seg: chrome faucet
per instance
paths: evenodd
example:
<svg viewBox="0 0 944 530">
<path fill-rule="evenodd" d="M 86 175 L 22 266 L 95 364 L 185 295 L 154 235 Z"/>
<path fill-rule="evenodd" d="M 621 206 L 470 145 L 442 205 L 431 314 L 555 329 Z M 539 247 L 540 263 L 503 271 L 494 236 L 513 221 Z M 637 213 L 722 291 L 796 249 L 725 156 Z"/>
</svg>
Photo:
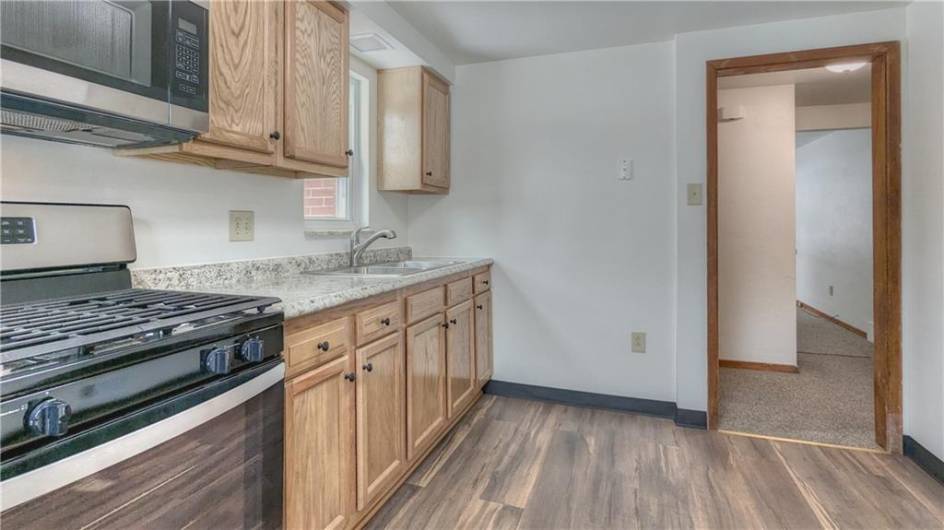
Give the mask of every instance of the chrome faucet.
<svg viewBox="0 0 944 530">
<path fill-rule="evenodd" d="M 395 239 L 397 236 L 395 231 L 387 229 L 377 231 L 372 234 L 363 242 L 360 241 L 360 234 L 364 231 L 370 229 L 369 225 L 353 230 L 350 239 L 350 266 L 353 267 L 357 266 L 361 255 L 372 243 L 381 238 L 391 239 Z"/>
</svg>

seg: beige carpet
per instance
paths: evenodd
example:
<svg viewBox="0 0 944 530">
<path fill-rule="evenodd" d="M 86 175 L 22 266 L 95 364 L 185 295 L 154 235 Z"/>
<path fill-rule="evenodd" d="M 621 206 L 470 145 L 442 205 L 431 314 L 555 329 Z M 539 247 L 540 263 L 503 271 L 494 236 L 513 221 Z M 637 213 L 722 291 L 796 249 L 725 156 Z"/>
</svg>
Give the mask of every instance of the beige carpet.
<svg viewBox="0 0 944 530">
<path fill-rule="evenodd" d="M 875 448 L 874 433 L 872 345 L 857 335 L 828 321 L 801 311 L 798 315 L 798 344 L 818 354 L 798 353 L 799 374 L 794 374 L 738 369 L 722 368 L 720 382 L 719 425 L 721 429 L 856 447 Z"/>
</svg>

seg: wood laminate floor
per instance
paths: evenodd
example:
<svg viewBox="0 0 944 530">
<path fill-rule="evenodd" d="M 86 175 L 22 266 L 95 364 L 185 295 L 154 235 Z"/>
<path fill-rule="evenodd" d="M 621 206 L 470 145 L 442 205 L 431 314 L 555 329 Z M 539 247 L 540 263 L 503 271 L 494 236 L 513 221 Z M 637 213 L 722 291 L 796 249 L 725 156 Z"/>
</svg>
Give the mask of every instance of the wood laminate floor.
<svg viewBox="0 0 944 530">
<path fill-rule="evenodd" d="M 731 528 L 910 528 L 944 529 L 944 487 L 905 457 L 768 440 L 678 427 L 670 420 L 633 414 L 485 395 L 369 523 L 368 528 L 452 529 Z"/>
</svg>

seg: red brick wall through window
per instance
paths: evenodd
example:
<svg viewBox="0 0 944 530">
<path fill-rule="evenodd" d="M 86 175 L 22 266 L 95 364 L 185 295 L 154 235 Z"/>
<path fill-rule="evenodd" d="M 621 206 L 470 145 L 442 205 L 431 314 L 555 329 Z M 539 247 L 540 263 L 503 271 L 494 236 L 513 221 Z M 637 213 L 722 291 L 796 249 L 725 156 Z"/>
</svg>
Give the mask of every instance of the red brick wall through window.
<svg viewBox="0 0 944 530">
<path fill-rule="evenodd" d="M 337 196 L 337 180 L 333 178 L 326 178 L 322 179 L 306 179 L 304 182 L 304 218 L 336 218 L 338 213 Z"/>
</svg>

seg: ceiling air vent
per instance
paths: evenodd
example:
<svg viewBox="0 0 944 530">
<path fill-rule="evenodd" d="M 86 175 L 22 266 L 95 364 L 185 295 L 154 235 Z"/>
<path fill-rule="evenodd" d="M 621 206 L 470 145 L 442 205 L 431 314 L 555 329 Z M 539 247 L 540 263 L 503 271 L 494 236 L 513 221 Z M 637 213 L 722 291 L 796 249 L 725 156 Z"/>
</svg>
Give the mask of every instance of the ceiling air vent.
<svg viewBox="0 0 944 530">
<path fill-rule="evenodd" d="M 367 33 L 350 36 L 350 45 L 359 52 L 364 53 L 393 49 L 394 48 L 379 35 L 374 33 Z"/>
</svg>

